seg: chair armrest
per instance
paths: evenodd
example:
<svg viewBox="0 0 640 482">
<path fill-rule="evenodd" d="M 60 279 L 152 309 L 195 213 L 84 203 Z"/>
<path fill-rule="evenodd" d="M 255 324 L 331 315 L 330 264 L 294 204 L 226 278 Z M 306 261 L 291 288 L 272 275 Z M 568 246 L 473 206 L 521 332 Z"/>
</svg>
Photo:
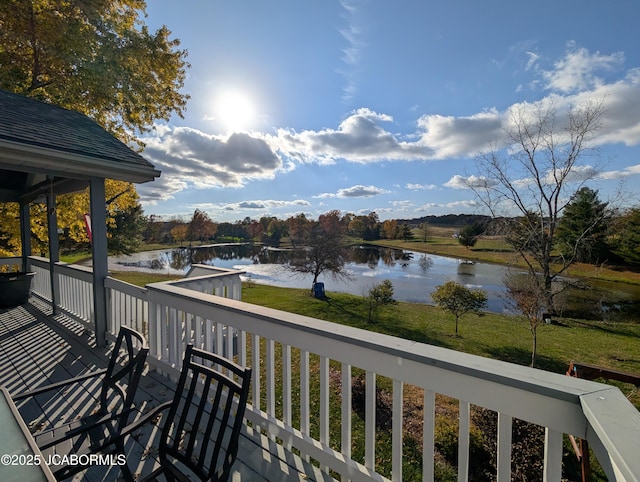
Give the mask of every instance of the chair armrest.
<svg viewBox="0 0 640 482">
<path fill-rule="evenodd" d="M 147 412 L 141 417 L 137 420 L 126 426 L 122 429 L 119 435 L 119 439 L 123 438 L 139 428 L 144 425 L 148 423 L 160 414 L 161 412 L 170 408 L 173 402 L 172 401 L 168 401 L 159 405 Z"/>
<path fill-rule="evenodd" d="M 26 398 L 31 397 L 69 385 L 102 375 L 108 370 L 102 369 L 90 373 L 44 386 L 39 388 L 18 394 L 11 397 L 15 402 Z"/>
</svg>

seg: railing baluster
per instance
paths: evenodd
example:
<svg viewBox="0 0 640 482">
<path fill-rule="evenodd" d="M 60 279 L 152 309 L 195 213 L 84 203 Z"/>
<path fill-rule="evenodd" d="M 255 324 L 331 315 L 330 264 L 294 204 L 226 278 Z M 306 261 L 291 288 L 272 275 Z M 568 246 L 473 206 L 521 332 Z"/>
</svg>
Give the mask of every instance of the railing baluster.
<svg viewBox="0 0 640 482">
<path fill-rule="evenodd" d="M 470 418 L 470 405 L 467 401 L 459 400 L 459 427 L 458 460 L 458 482 L 465 482 L 468 480 L 469 468 L 469 440 Z"/>
<path fill-rule="evenodd" d="M 393 379 L 392 432 L 392 480 L 398 482 L 402 482 L 403 447 L 403 385 L 402 381 Z"/>
<path fill-rule="evenodd" d="M 423 481 L 429 481 L 434 480 L 435 431 L 435 394 L 433 391 L 424 389 L 423 419 Z"/>
<path fill-rule="evenodd" d="M 265 360 L 266 370 L 266 413 L 272 416 L 275 416 L 275 342 L 271 339 L 266 339 L 266 346 Z"/>
<path fill-rule="evenodd" d="M 319 422 L 320 442 L 329 445 L 329 359 L 326 357 L 320 357 L 319 361 L 320 391 L 320 396 L 319 407 L 320 405 Z"/>
<path fill-rule="evenodd" d="M 375 452 L 376 430 L 376 376 L 374 372 L 367 371 L 365 378 L 365 462 L 365 466 L 370 469 L 375 470 Z"/>
<path fill-rule="evenodd" d="M 309 352 L 304 350 L 300 350 L 300 431 L 304 434 L 308 435 L 310 432 L 310 414 L 309 407 L 310 402 L 309 365 L 310 361 Z"/>
<path fill-rule="evenodd" d="M 352 382 L 351 365 L 343 363 L 341 369 L 341 453 L 349 458 L 351 457 L 352 421 Z"/>
<path fill-rule="evenodd" d="M 546 426 L 545 431 L 544 460 L 543 482 L 548 482 L 561 480 L 562 470 L 563 434 Z"/>
<path fill-rule="evenodd" d="M 290 345 L 282 344 L 282 366 L 283 372 L 282 376 L 283 378 L 282 382 L 283 402 L 282 400 L 283 408 L 283 416 L 282 420 L 290 427 L 292 424 L 292 398 L 291 394 L 292 390 L 292 377 L 291 354 L 291 349 Z M 286 444 L 285 446 L 287 450 L 291 450 L 291 444 Z"/>
<path fill-rule="evenodd" d="M 497 465 L 497 482 L 506 482 L 511 481 L 511 457 L 512 435 L 512 417 L 503 413 L 498 413 Z"/>
<path fill-rule="evenodd" d="M 255 409 L 260 410 L 261 408 L 261 375 L 260 352 L 260 336 L 253 334 L 251 335 L 252 341 L 252 404 Z"/>
</svg>

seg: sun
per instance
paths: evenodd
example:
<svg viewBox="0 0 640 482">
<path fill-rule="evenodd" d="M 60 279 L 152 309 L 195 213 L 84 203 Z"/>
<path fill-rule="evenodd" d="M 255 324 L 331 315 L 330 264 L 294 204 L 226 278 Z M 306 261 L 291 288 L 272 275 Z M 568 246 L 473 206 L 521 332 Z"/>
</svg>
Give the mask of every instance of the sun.
<svg viewBox="0 0 640 482">
<path fill-rule="evenodd" d="M 255 120 L 256 116 L 253 102 L 248 95 L 240 91 L 229 90 L 222 93 L 216 98 L 215 105 L 215 111 L 216 117 L 225 127 L 229 131 L 235 132 L 246 130 L 251 127 Z"/>
</svg>

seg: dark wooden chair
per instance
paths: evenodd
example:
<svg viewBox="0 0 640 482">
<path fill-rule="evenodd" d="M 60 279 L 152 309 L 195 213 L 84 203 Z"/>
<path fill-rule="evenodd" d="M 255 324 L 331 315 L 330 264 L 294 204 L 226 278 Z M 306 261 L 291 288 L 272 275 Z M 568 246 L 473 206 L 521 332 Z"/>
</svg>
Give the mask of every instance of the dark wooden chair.
<svg viewBox="0 0 640 482">
<path fill-rule="evenodd" d="M 66 400 L 65 396 L 58 392 L 70 390 L 74 384 L 81 391 L 88 380 L 93 378 L 101 380 L 98 407 L 92 406 L 92 411 L 84 414 L 72 421 L 67 421 L 34 434 L 37 444 L 45 456 L 53 454 L 64 455 L 100 452 L 105 447 L 110 446 L 123 428 L 129 423 L 134 408 L 134 398 L 145 364 L 149 348 L 143 335 L 127 327 L 121 327 L 112 351 L 111 357 L 107 368 L 39 388 L 13 396 L 15 402 L 31 397 L 40 400 L 44 393 L 50 392 L 58 400 Z M 65 478 L 84 469 L 80 464 L 51 467 L 57 479 Z M 69 412 L 73 411 L 75 407 L 69 406 Z"/>
<path fill-rule="evenodd" d="M 127 437 L 133 435 L 140 443 L 139 434 L 134 433 L 147 424 L 160 422 L 159 415 L 168 410 L 162 417 L 162 429 L 158 450 L 160 466 L 143 480 L 154 480 L 161 474 L 168 480 L 190 480 L 189 475 L 203 481 L 226 481 L 229 477 L 232 466 L 237 457 L 239 436 L 242 425 L 249 392 L 251 369 L 242 367 L 224 358 L 188 345 L 184 357 L 183 366 L 173 400 L 160 405 L 123 430 L 121 443 L 117 444 L 122 451 Z M 124 475 L 133 481 L 132 475 L 128 467 L 121 467 Z"/>
</svg>

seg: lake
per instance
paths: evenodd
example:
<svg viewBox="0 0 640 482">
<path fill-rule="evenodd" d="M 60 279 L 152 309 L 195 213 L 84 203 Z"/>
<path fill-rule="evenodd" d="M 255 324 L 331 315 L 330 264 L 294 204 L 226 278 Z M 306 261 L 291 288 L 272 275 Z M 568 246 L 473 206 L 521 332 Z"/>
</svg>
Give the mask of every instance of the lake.
<svg viewBox="0 0 640 482">
<path fill-rule="evenodd" d="M 487 292 L 489 312 L 505 312 L 505 307 L 503 278 L 509 269 L 503 266 L 485 263 L 471 263 L 463 260 L 399 249 L 363 245 L 352 248 L 346 266 L 350 280 L 334 280 L 329 276 L 321 277 L 319 281 L 324 282 L 326 291 L 345 292 L 363 296 L 372 287 L 387 279 L 392 281 L 394 288 L 394 298 L 401 301 L 432 303 L 430 294 L 437 286 L 451 280 L 472 288 L 481 288 Z M 283 267 L 289 257 L 291 251 L 247 244 L 224 244 L 211 246 L 142 252 L 129 256 L 109 257 L 109 269 L 115 271 L 133 270 L 180 275 L 184 275 L 192 264 L 198 263 L 246 271 L 241 279 L 275 286 L 298 288 L 311 288 L 312 277 L 297 275 Z M 573 290 L 567 309 L 577 311 L 575 315 L 587 318 L 606 319 L 637 319 L 640 313 L 640 286 L 617 283 L 594 282 L 580 290 Z"/>
</svg>

